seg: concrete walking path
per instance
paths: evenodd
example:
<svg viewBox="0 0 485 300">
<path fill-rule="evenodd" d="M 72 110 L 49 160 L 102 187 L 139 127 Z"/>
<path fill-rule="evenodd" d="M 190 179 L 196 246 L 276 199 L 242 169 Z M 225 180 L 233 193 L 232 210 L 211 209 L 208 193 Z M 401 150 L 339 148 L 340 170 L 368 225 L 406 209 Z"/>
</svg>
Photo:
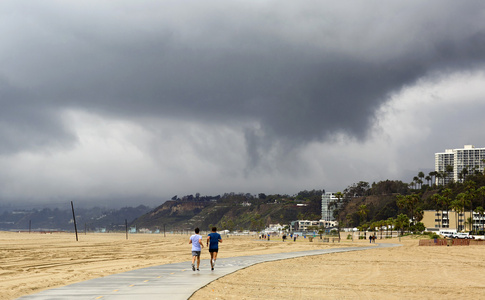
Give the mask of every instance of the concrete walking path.
<svg viewBox="0 0 485 300">
<path fill-rule="evenodd" d="M 200 271 L 192 271 L 190 262 L 175 263 L 144 268 L 98 278 L 43 291 L 38 293 L 18 298 L 23 300 L 32 299 L 36 300 L 75 299 L 104 299 L 130 300 L 138 298 L 143 300 L 160 299 L 188 299 L 198 290 L 213 281 L 219 278 L 239 270 L 259 263 L 306 256 L 317 255 L 340 252 L 359 251 L 387 247 L 400 246 L 396 244 L 376 244 L 372 246 L 360 247 L 350 247 L 334 248 L 286 253 L 267 254 L 261 255 L 224 258 L 219 258 L 216 263 L 214 272 L 210 270 L 209 259 L 201 260 Z M 222 248 L 221 255 L 224 253 Z"/>
</svg>

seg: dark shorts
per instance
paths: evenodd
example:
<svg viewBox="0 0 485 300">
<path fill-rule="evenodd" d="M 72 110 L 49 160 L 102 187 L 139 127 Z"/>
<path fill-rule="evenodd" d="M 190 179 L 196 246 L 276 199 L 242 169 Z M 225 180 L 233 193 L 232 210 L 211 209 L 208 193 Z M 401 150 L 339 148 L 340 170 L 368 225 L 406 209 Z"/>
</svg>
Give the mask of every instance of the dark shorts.
<svg viewBox="0 0 485 300">
<path fill-rule="evenodd" d="M 200 257 L 201 251 L 192 251 L 192 256 Z"/>
<path fill-rule="evenodd" d="M 218 252 L 218 248 L 214 249 L 209 249 L 209 251 L 210 253 L 215 252 L 217 253 Z"/>
</svg>

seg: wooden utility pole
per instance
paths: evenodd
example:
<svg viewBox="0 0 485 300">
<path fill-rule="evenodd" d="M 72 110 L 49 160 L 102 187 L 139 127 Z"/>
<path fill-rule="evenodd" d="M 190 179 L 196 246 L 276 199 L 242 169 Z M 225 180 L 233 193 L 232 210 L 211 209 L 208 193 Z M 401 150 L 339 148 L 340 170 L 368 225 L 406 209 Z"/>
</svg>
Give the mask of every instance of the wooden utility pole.
<svg viewBox="0 0 485 300">
<path fill-rule="evenodd" d="M 76 237 L 76 241 L 78 241 L 78 237 L 77 226 L 76 222 L 74 209 L 72 200 L 71 203 L 71 204 L 73 216 L 73 220 L 75 229 Z"/>
<path fill-rule="evenodd" d="M 125 219 L 125 224 L 126 236 L 126 240 L 128 240 L 128 230 L 127 219 Z"/>
</svg>

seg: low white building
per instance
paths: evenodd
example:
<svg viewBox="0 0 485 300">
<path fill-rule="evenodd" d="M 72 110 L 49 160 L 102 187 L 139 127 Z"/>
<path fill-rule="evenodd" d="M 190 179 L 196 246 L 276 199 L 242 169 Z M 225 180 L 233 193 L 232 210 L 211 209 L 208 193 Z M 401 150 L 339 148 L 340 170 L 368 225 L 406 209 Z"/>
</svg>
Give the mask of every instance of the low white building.
<svg viewBox="0 0 485 300">
<path fill-rule="evenodd" d="M 292 221 L 290 224 L 290 231 L 309 231 L 310 226 L 311 227 L 317 227 L 322 229 L 326 228 L 335 227 L 338 225 L 338 221 L 327 221 L 322 219 L 322 220 L 315 221 L 311 220 L 300 220 Z"/>
<path fill-rule="evenodd" d="M 280 224 L 279 223 L 277 224 L 269 224 L 267 228 L 263 231 L 266 233 L 281 233 L 285 227 Z"/>
</svg>

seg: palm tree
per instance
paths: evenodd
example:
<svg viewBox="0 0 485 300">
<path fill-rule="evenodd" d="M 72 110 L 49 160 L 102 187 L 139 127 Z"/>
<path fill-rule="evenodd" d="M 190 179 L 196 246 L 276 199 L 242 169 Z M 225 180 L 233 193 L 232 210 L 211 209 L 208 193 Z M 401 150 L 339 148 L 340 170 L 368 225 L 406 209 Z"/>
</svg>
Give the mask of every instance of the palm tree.
<svg viewBox="0 0 485 300">
<path fill-rule="evenodd" d="M 479 196 L 482 200 L 482 207 L 485 207 L 484 201 L 485 197 L 485 186 L 483 186 L 477 189 L 477 196 Z"/>
<path fill-rule="evenodd" d="M 393 229 L 394 219 L 391 217 L 386 220 L 386 227 L 387 229 L 386 236 L 390 236 L 388 234 L 389 227 L 391 230 L 391 237 L 392 239 L 392 235 Z"/>
<path fill-rule="evenodd" d="M 447 177 L 450 177 L 450 174 L 453 173 L 454 170 L 452 165 L 446 165 L 445 170 L 445 171 L 447 175 Z"/>
<path fill-rule="evenodd" d="M 422 188 L 423 180 L 419 179 L 418 178 L 417 184 L 419 184 L 420 188 L 421 190 Z"/>
<path fill-rule="evenodd" d="M 415 214 L 416 208 L 420 201 L 420 198 L 418 194 L 411 194 L 413 195 L 408 195 L 406 196 L 407 202 L 408 207 L 411 212 L 411 215 L 412 225 L 414 225 Z"/>
<path fill-rule="evenodd" d="M 442 201 L 443 196 L 440 195 L 436 193 L 431 196 L 431 200 L 436 204 L 436 214 L 438 218 L 438 228 L 441 228 L 440 218 L 440 214 L 439 212 L 441 207 Z"/>
<path fill-rule="evenodd" d="M 418 174 L 419 180 L 420 178 L 421 188 L 422 188 L 423 179 L 425 178 L 425 175 L 421 170 Z"/>
<path fill-rule="evenodd" d="M 347 216 L 346 214 L 346 221 L 347 225 L 349 228 L 353 227 L 352 225 L 353 219 L 352 221 L 352 217 L 349 213 Z"/>
<path fill-rule="evenodd" d="M 476 188 L 476 183 L 473 181 L 466 181 L 465 184 L 467 189 L 466 196 L 466 204 L 469 205 L 470 211 L 470 215 L 472 218 L 472 222 L 473 220 L 473 199 L 475 199 L 478 195 L 478 194 L 475 188 Z M 473 224 L 471 224 L 470 226 L 472 229 Z"/>
<path fill-rule="evenodd" d="M 471 216 L 472 217 L 468 217 L 465 222 L 465 231 L 466 229 L 466 225 L 468 225 L 471 232 L 473 229 L 473 217 Z"/>
<path fill-rule="evenodd" d="M 363 231 L 363 226 L 362 225 L 358 225 L 357 228 L 359 231 L 359 241 L 361 238 L 361 231 Z"/>
<path fill-rule="evenodd" d="M 465 213 L 465 207 L 471 206 L 471 201 L 472 193 L 469 189 L 469 191 L 462 193 L 458 194 L 457 196 L 457 200 L 460 201 L 461 207 L 461 212 Z M 465 224 L 463 225 L 464 229 L 466 230 Z M 466 221 L 465 218 L 464 220 Z"/>
<path fill-rule="evenodd" d="M 460 172 L 461 176 L 463 181 L 466 181 L 466 177 L 468 174 L 469 173 L 467 168 L 463 168 Z"/>
<path fill-rule="evenodd" d="M 437 172 L 436 171 L 433 171 L 429 172 L 429 175 L 431 179 L 432 185 L 435 185 L 436 183 L 436 176 Z M 434 181 L 433 179 L 434 176 Z"/>
<path fill-rule="evenodd" d="M 445 171 L 441 171 L 440 174 L 441 174 L 440 178 L 442 179 L 442 184 L 440 185 L 445 186 L 446 181 L 447 183 L 447 178 L 448 176 L 446 172 Z"/>
<path fill-rule="evenodd" d="M 459 223 L 458 218 L 458 214 L 461 213 L 462 207 L 463 207 L 461 202 L 462 201 L 458 200 L 458 195 L 456 200 L 451 201 L 450 207 L 454 212 L 455 210 L 455 217 L 457 232 L 460 231 Z"/>
<path fill-rule="evenodd" d="M 364 221 L 365 221 L 365 219 L 369 210 L 365 204 L 363 204 L 359 206 L 359 209 L 357 213 L 359 214 L 361 223 Z"/>
<path fill-rule="evenodd" d="M 404 231 L 409 225 L 409 218 L 404 214 L 399 214 L 395 220 L 395 223 L 396 229 L 400 229 L 401 231 L 401 236 L 403 235 Z"/>
<path fill-rule="evenodd" d="M 443 174 L 440 172 L 435 172 L 435 179 L 437 183 L 437 185 L 441 185 L 441 180 L 439 179 L 443 178 Z"/>
<path fill-rule="evenodd" d="M 401 209 L 406 208 L 410 214 L 410 218 L 413 220 L 413 224 L 414 224 L 415 210 L 418 205 L 420 201 L 420 198 L 418 194 L 407 195 L 405 196 L 399 194 L 399 195 L 396 196 L 396 203 L 399 208 Z"/>
<path fill-rule="evenodd" d="M 483 219 L 483 215 L 485 211 L 485 209 L 481 206 L 480 206 L 475 209 L 475 212 L 479 214 L 479 222 L 482 226 L 482 231 L 484 231 L 484 227 L 485 225 L 482 219 Z"/>
<path fill-rule="evenodd" d="M 386 226 L 386 221 L 384 220 L 380 220 L 379 222 L 378 220 L 378 224 L 380 233 L 380 239 L 382 239 L 383 226 Z"/>
<path fill-rule="evenodd" d="M 407 200 L 405 196 L 400 194 L 396 195 L 396 203 L 398 207 L 398 208 L 402 210 L 402 209 L 406 208 L 407 204 Z"/>
<path fill-rule="evenodd" d="M 442 191 L 442 197 L 443 195 L 442 202 L 443 208 L 446 209 L 448 221 L 448 228 L 449 226 L 449 208 L 452 200 L 453 192 L 450 188 L 447 188 Z M 443 222 L 443 217 L 442 220 Z"/>
<path fill-rule="evenodd" d="M 369 231 L 371 231 L 375 233 L 372 235 L 375 235 L 376 228 L 378 227 L 377 221 L 373 221 L 375 222 L 370 223 L 369 228 L 370 226 Z"/>
<path fill-rule="evenodd" d="M 430 186 L 430 183 L 432 179 L 432 177 L 428 175 L 428 176 L 425 177 L 425 179 L 427 182 L 428 186 Z"/>
<path fill-rule="evenodd" d="M 414 176 L 413 178 L 413 182 L 416 186 L 416 189 L 418 189 L 419 183 L 418 185 L 419 180 L 419 177 L 418 176 Z"/>
<path fill-rule="evenodd" d="M 361 225 L 362 229 L 364 233 L 364 239 L 367 239 L 366 233 L 369 228 L 369 223 L 365 223 Z"/>
</svg>

